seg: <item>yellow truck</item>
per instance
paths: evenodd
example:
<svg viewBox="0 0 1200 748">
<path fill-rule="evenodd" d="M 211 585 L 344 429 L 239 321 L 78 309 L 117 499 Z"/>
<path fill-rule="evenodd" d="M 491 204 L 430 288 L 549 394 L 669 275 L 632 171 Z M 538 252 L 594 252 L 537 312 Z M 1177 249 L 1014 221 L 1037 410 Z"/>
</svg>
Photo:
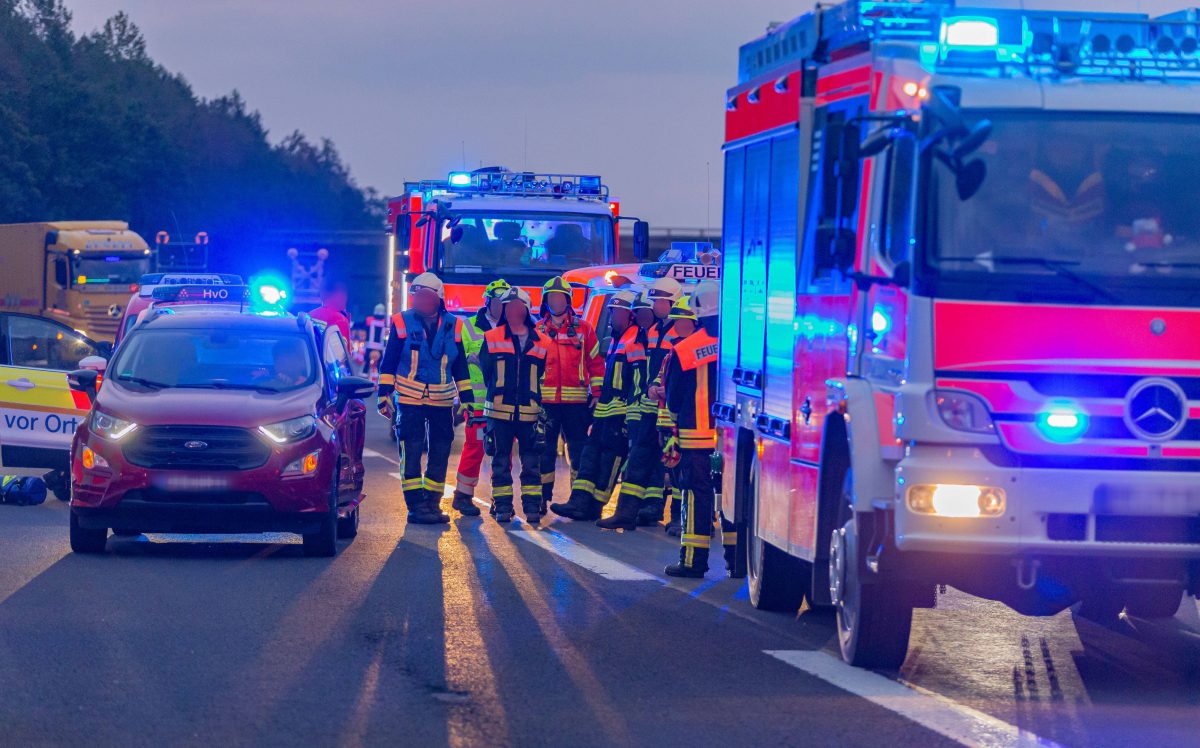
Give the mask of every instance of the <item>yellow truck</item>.
<svg viewBox="0 0 1200 748">
<path fill-rule="evenodd" d="M 47 317 L 58 321 L 97 341 L 113 342 L 126 304 L 143 274 L 151 271 L 152 251 L 142 237 L 130 230 L 127 223 L 118 221 L 57 221 L 0 225 L 0 310 Z"/>
</svg>

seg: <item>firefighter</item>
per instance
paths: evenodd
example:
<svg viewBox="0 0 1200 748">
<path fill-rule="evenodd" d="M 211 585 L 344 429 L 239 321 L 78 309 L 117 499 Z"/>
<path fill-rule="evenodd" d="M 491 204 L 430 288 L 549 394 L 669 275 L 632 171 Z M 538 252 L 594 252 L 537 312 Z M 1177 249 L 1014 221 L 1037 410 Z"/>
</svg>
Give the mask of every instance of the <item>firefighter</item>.
<svg viewBox="0 0 1200 748">
<path fill-rule="evenodd" d="M 552 279 L 544 285 L 539 320 L 536 329 L 550 340 L 542 399 L 545 416 L 545 446 L 541 462 L 542 514 L 553 498 L 560 434 L 566 444 L 572 481 L 576 476 L 592 419 L 592 408 L 598 398 L 604 377 L 605 362 L 600 352 L 598 336 L 590 323 L 577 316 L 571 304 L 572 297 L 570 285 L 560 276 Z"/>
<path fill-rule="evenodd" d="M 509 284 L 501 278 L 488 284 L 484 289 L 483 304 L 477 313 L 463 325 L 463 346 L 466 354 L 473 393 L 473 406 L 467 409 L 465 416 L 464 442 L 458 464 L 455 490 L 451 507 L 466 516 L 480 516 L 480 510 L 474 504 L 473 499 L 484 455 L 483 436 L 486 419 L 482 410 L 487 390 L 479 364 L 485 334 L 501 324 L 503 312 L 503 298 L 510 288 Z"/>
<path fill-rule="evenodd" d="M 646 352 L 646 375 L 639 381 L 637 390 L 633 392 L 626 420 L 629 437 L 629 452 L 616 511 L 611 517 L 599 520 L 596 524 L 605 529 L 637 529 L 641 507 L 657 508 L 657 521 L 661 520 L 666 472 L 661 460 L 661 448 L 656 421 L 658 400 L 649 397 L 650 377 L 658 371 L 671 348 L 671 322 L 668 318 L 672 305 L 682 294 L 682 286 L 671 278 L 659 278 L 639 299 L 633 312 L 639 329 L 638 340 Z"/>
<path fill-rule="evenodd" d="M 673 345 L 694 333 L 698 325 L 688 297 L 682 297 L 672 305 L 669 317 L 672 322 Z M 649 391 L 649 396 L 657 405 L 656 424 L 661 435 L 664 429 L 670 431 L 673 427 L 673 421 L 666 406 L 663 380 L 673 354 L 673 350 L 665 356 L 658 373 Z M 682 534 L 681 515 L 681 501 L 676 494 L 671 497 L 670 521 L 664 528 L 667 534 L 673 537 L 678 537 Z M 652 524 L 663 519 L 664 504 L 660 507 L 648 507 L 644 505 L 639 515 L 639 524 Z M 676 482 L 672 476 L 672 485 Z"/>
<path fill-rule="evenodd" d="M 541 397 L 549 339 L 539 332 L 530 313 L 530 296 L 521 288 L 511 288 L 503 298 L 503 318 L 500 325 L 486 333 L 480 355 L 480 366 L 486 386 L 484 410 L 487 420 L 487 451 L 492 460 L 492 513 L 499 523 L 512 521 L 514 495 L 512 469 L 512 454 L 515 441 L 521 462 L 520 495 L 526 522 L 536 527 L 542 516 L 542 490 L 540 478 L 541 446 L 542 435 L 540 431 Z"/>
<path fill-rule="evenodd" d="M 701 283 L 693 294 L 692 306 L 701 327 L 675 344 L 663 383 L 669 427 L 664 433 L 663 462 L 674 469 L 681 496 L 683 529 L 679 562 L 666 567 L 665 573 L 671 576 L 701 578 L 707 572 L 709 547 L 713 530 L 715 498 L 712 474 L 712 457 L 716 448 L 716 432 L 711 411 L 717 384 L 716 367 L 718 347 L 716 336 L 718 291 L 713 283 Z"/>
<path fill-rule="evenodd" d="M 375 305 L 372 315 L 367 318 L 366 323 L 367 338 L 365 344 L 366 355 L 364 365 L 364 372 L 373 382 L 378 383 L 378 369 L 384 347 L 384 337 L 387 330 L 386 309 L 383 303 Z"/>
<path fill-rule="evenodd" d="M 432 524 L 449 522 L 449 517 L 439 510 L 454 433 L 455 396 L 468 408 L 473 402 L 466 357 L 462 342 L 462 321 L 446 311 L 442 281 L 434 273 L 425 272 L 416 277 L 410 287 L 410 309 L 393 316 L 390 334 L 385 347 L 378 390 L 378 410 L 384 416 L 394 420 L 400 443 L 402 486 L 410 523 Z M 427 463 L 422 476 L 421 457 L 427 452 Z M 398 404 L 392 405 L 393 392 Z"/>
<path fill-rule="evenodd" d="M 624 290 L 617 292 L 607 306 L 610 311 L 611 340 L 606 357 L 605 372 L 588 439 L 581 456 L 577 475 L 572 484 L 572 492 L 567 502 L 554 504 L 549 507 L 555 514 L 577 520 L 596 520 L 607 502 L 628 450 L 628 441 L 625 420 L 631 393 L 644 371 L 645 354 L 637 339 L 637 328 L 632 323 L 632 307 L 637 297 L 634 291 Z"/>
</svg>

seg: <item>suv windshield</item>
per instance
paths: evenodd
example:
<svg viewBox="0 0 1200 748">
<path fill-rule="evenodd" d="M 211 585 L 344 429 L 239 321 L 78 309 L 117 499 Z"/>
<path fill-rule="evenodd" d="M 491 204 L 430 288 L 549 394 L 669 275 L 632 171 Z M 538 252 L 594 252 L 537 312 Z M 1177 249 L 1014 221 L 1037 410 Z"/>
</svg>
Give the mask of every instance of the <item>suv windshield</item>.
<svg viewBox="0 0 1200 748">
<path fill-rule="evenodd" d="M 292 390 L 310 385 L 315 381 L 317 368 L 312 347 L 301 333 L 212 329 L 185 329 L 153 330 L 136 331 L 124 342 L 109 371 L 109 377 L 125 384 L 147 389 L 182 388 L 242 389 L 276 392 Z"/>
<path fill-rule="evenodd" d="M 556 273 L 583 266 L 601 264 L 606 261 L 606 251 L 612 244 L 612 219 L 605 215 L 550 213 L 500 213 L 464 212 L 458 225 L 463 231 L 457 243 L 452 241 L 452 228 L 444 222 L 440 233 L 444 257 L 444 270 L 453 273 L 487 272 L 492 275 L 528 271 Z"/>
<path fill-rule="evenodd" d="M 928 263 L 940 293 L 973 298 L 1004 298 L 1023 301 L 1060 300 L 1114 304 L 1197 304 L 1195 289 L 1200 279 L 1200 186 L 1194 175 L 1200 167 L 1200 118 L 1162 115 L 1124 115 L 1069 112 L 988 112 L 971 112 L 971 119 L 988 117 L 994 124 L 993 136 L 977 152 L 989 172 L 979 192 L 964 202 L 957 195 L 954 177 L 944 165 L 936 162 L 929 177 L 933 198 Z"/>
</svg>

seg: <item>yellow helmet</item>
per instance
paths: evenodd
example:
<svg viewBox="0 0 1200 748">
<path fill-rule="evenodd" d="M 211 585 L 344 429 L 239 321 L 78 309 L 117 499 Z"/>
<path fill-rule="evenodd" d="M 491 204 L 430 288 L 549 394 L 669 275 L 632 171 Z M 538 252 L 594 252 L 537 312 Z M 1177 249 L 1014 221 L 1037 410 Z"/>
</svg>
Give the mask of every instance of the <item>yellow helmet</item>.
<svg viewBox="0 0 1200 748">
<path fill-rule="evenodd" d="M 543 287 L 543 295 L 554 293 L 565 293 L 569 298 L 572 294 L 572 290 L 569 284 L 564 280 L 562 276 L 555 276 L 545 283 Z"/>
<path fill-rule="evenodd" d="M 689 297 L 684 296 L 675 301 L 669 313 L 668 318 L 673 320 L 682 319 L 690 320 L 694 322 L 698 320 L 690 305 Z"/>
<path fill-rule="evenodd" d="M 497 279 L 488 284 L 484 290 L 484 300 L 492 300 L 501 298 L 511 287 L 509 283 L 503 279 Z"/>
</svg>

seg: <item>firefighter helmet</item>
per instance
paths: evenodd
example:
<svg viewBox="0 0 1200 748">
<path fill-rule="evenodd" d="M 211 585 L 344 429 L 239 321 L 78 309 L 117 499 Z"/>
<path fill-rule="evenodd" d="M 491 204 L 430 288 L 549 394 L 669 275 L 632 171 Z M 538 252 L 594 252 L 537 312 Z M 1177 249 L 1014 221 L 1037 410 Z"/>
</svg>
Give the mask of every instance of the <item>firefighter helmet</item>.
<svg viewBox="0 0 1200 748">
<path fill-rule="evenodd" d="M 386 308 L 384 304 L 380 303 L 380 304 L 375 305 L 373 312 L 373 316 L 378 317 L 384 317 L 386 313 Z"/>
<path fill-rule="evenodd" d="M 417 276 L 410 285 L 410 291 L 415 292 L 421 289 L 427 289 L 435 292 L 439 298 L 444 299 L 444 288 L 442 280 L 432 272 L 424 272 Z"/>
<path fill-rule="evenodd" d="M 713 281 L 703 281 L 697 285 L 690 298 L 690 305 L 698 320 L 717 316 L 719 308 L 719 298 L 720 292 L 719 285 Z"/>
<path fill-rule="evenodd" d="M 488 284 L 484 290 L 484 296 L 485 300 L 492 300 L 502 298 L 511 287 L 509 283 L 503 279 L 497 279 Z"/>
<path fill-rule="evenodd" d="M 674 320 L 681 319 L 690 320 L 694 322 L 697 320 L 696 314 L 692 309 L 690 303 L 690 297 L 683 296 L 672 305 L 668 318 Z"/>
<path fill-rule="evenodd" d="M 672 303 L 678 300 L 682 295 L 683 289 L 681 284 L 673 278 L 664 277 L 656 280 L 649 290 L 649 296 L 653 299 L 669 299 Z"/>
<path fill-rule="evenodd" d="M 622 290 L 615 294 L 609 305 L 613 309 L 632 309 L 633 305 L 636 300 L 636 294 L 631 290 Z"/>
<path fill-rule="evenodd" d="M 519 287 L 511 287 L 502 298 L 503 304 L 507 304 L 513 301 L 519 301 L 525 304 L 527 310 L 531 305 L 531 300 L 529 294 L 523 289 Z"/>
<path fill-rule="evenodd" d="M 543 289 L 543 295 L 547 295 L 551 293 L 564 293 L 569 297 L 573 294 L 569 284 L 564 280 L 562 276 L 556 276 L 544 284 Z"/>
<path fill-rule="evenodd" d="M 642 289 L 637 291 L 637 297 L 632 306 L 633 310 L 642 309 L 653 309 L 652 289 Z"/>
</svg>

